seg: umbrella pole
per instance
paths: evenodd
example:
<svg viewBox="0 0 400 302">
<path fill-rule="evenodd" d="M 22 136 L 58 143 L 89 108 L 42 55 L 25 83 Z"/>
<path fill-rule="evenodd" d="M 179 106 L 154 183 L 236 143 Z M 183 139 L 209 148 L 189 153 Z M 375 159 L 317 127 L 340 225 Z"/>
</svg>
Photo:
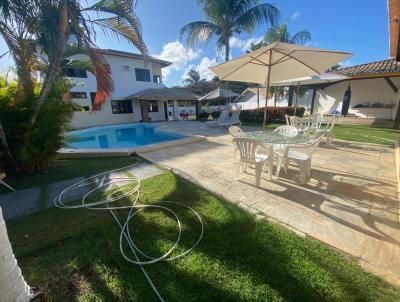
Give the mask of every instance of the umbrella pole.
<svg viewBox="0 0 400 302">
<path fill-rule="evenodd" d="M 263 123 L 262 127 L 265 128 L 266 124 L 267 105 L 267 104 L 269 96 L 269 87 L 270 83 L 271 65 L 272 55 L 272 51 L 270 50 L 269 60 L 268 69 L 268 73 L 266 83 L 266 94 L 264 110 Z"/>
</svg>

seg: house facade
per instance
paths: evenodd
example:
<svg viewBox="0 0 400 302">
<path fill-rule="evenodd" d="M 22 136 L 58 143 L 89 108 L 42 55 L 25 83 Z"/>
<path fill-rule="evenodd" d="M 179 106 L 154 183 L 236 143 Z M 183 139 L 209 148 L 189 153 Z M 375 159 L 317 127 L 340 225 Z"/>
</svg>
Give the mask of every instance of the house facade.
<svg viewBox="0 0 400 302">
<path fill-rule="evenodd" d="M 114 84 L 114 92 L 110 101 L 105 102 L 99 110 L 93 110 L 93 103 L 96 91 L 96 81 L 95 77 L 92 73 L 77 69 L 69 68 L 64 68 L 62 71 L 64 77 L 74 80 L 76 84 L 70 91 L 73 102 L 79 106 L 79 110 L 75 111 L 71 122 L 71 126 L 76 129 L 101 125 L 105 125 L 138 122 L 142 121 L 142 108 L 143 104 L 138 100 L 126 99 L 128 96 L 147 89 L 160 88 L 164 88 L 162 80 L 162 69 L 170 65 L 172 63 L 151 57 L 147 57 L 146 62 L 141 55 L 125 52 L 113 50 L 101 50 L 102 55 L 106 58 L 107 62 L 110 66 L 111 73 Z M 166 107 L 163 101 L 150 101 L 145 104 L 148 114 L 152 121 L 160 121 L 166 119 Z M 68 59 L 79 60 L 88 60 L 88 56 L 84 54 L 80 54 L 69 57 Z"/>
</svg>

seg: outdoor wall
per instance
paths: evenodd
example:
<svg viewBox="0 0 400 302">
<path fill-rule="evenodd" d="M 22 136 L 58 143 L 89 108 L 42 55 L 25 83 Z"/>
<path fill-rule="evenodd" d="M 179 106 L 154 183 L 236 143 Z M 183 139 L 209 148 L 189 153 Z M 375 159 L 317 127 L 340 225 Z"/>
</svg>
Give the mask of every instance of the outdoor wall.
<svg viewBox="0 0 400 302">
<path fill-rule="evenodd" d="M 161 75 L 161 65 L 155 62 L 147 61 L 146 65 L 143 60 L 116 56 L 112 55 L 105 55 L 111 70 L 112 76 L 114 83 L 114 91 L 112 99 L 117 100 L 121 100 L 134 93 L 150 88 L 164 88 L 163 84 L 153 82 L 153 75 Z M 87 111 L 81 112 L 74 112 L 71 124 L 72 128 L 81 128 L 100 125 L 116 124 L 138 122 L 142 119 L 139 102 L 133 101 L 133 113 L 123 114 L 113 114 L 111 108 L 111 102 L 105 103 L 100 111 L 91 112 Z M 71 89 L 72 92 L 86 92 L 88 98 L 84 99 L 73 99 L 72 101 L 77 104 L 83 106 L 88 106 L 92 111 L 90 92 L 96 92 L 97 88 L 96 80 L 93 74 L 87 72 L 87 78 L 70 78 L 76 82 L 76 86 Z M 151 82 L 136 81 L 135 68 L 142 68 L 150 70 L 150 78 Z M 152 120 L 164 120 L 164 108 L 162 102 L 159 103 L 159 112 L 155 113 L 148 113 Z M 87 56 L 83 54 L 71 56 L 70 59 L 88 60 Z M 128 66 L 129 70 L 123 67 Z"/>
<path fill-rule="evenodd" d="M 364 103 L 380 103 L 389 105 L 394 104 L 393 109 L 377 108 L 350 108 L 349 112 L 354 113 L 362 117 L 369 117 L 385 119 L 393 119 L 396 112 L 399 96 L 399 94 L 396 94 L 384 79 L 364 79 L 362 80 L 353 80 L 350 85 L 352 93 L 350 107 Z M 326 113 L 330 113 L 335 110 L 341 111 L 342 106 L 342 102 L 344 94 L 349 84 L 348 82 L 342 82 L 318 91 L 316 98 L 316 112 Z M 400 78 L 391 78 L 397 87 L 400 87 Z"/>
<path fill-rule="evenodd" d="M 153 121 L 161 121 L 165 120 L 164 103 L 163 101 L 158 101 L 158 112 L 149 112 L 149 116 L 152 120 Z"/>
</svg>

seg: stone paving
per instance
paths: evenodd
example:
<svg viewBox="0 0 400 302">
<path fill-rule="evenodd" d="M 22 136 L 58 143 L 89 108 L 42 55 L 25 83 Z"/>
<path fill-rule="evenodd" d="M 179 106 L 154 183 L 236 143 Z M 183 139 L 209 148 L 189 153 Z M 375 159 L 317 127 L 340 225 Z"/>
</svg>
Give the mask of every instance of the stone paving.
<svg viewBox="0 0 400 302">
<path fill-rule="evenodd" d="M 306 185 L 299 185 L 298 180 L 298 170 L 292 165 L 287 176 L 282 172 L 279 180 L 268 181 L 266 177 L 262 180 L 260 189 L 255 187 L 253 171 L 249 169 L 248 174 L 241 174 L 240 179 L 236 182 L 232 143 L 226 129 L 209 128 L 202 123 L 192 122 L 160 123 L 163 130 L 186 134 L 206 135 L 208 139 L 200 142 L 144 153 L 145 158 L 166 167 L 232 202 L 240 205 L 248 210 L 276 221 L 302 234 L 311 236 L 358 258 L 363 267 L 393 283 L 400 284 L 400 246 L 399 205 L 395 172 L 394 150 L 389 147 L 355 143 L 337 142 L 328 147 L 323 143 L 313 157 L 311 178 Z"/>
<path fill-rule="evenodd" d="M 42 190 L 39 186 L 27 189 L 0 195 L 0 206 L 2 209 L 5 220 L 8 220 L 27 215 L 31 213 L 39 211 L 41 208 Z M 141 163 L 127 169 L 105 174 L 99 177 L 104 181 L 116 177 L 125 177 L 130 174 L 133 174 L 141 180 L 162 174 L 162 170 L 148 163 Z M 54 206 L 54 200 L 63 190 L 76 183 L 84 179 L 83 177 L 79 177 L 54 183 L 48 185 L 46 191 L 45 205 L 43 207 L 49 208 Z M 62 201 L 67 202 L 80 199 L 90 188 L 87 186 L 83 186 L 63 195 Z M 105 188 L 110 190 L 111 187 Z"/>
</svg>

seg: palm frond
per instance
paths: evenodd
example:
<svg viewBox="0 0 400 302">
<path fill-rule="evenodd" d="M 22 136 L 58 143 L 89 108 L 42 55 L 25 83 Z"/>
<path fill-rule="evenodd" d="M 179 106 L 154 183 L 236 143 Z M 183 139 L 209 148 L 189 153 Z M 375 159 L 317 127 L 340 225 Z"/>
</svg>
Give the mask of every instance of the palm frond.
<svg viewBox="0 0 400 302">
<path fill-rule="evenodd" d="M 100 0 L 100 1 L 89 7 L 83 10 L 90 11 L 88 10 L 105 13 L 112 14 L 115 16 L 108 18 L 101 19 L 97 19 L 91 20 L 95 23 L 102 23 L 120 34 L 124 35 L 127 39 L 131 40 L 131 43 L 136 46 L 143 55 L 147 55 L 148 51 L 146 46 L 143 40 L 142 33 L 142 26 L 140 20 L 133 10 L 132 1 L 114 0 Z"/>
<path fill-rule="evenodd" d="M 179 35 L 181 41 L 185 35 L 186 37 L 186 41 L 189 46 L 192 47 L 197 43 L 202 43 L 206 44 L 209 43 L 213 35 L 217 35 L 221 34 L 221 30 L 216 24 L 206 21 L 196 21 L 188 24 L 181 28 Z"/>
<path fill-rule="evenodd" d="M 129 40 L 133 45 L 137 47 L 142 54 L 147 55 L 148 52 L 147 47 L 141 37 L 138 33 L 130 24 L 125 21 L 120 19 L 117 17 L 109 17 L 111 18 L 93 20 L 92 22 L 95 24 L 107 27 L 111 30 L 115 32 Z"/>
<path fill-rule="evenodd" d="M 301 31 L 299 32 L 298 32 L 290 38 L 290 43 L 294 44 L 298 44 L 303 45 L 310 41 L 311 41 L 312 36 L 310 32 L 308 31 Z"/>
<path fill-rule="evenodd" d="M 112 95 L 114 91 L 114 84 L 113 80 L 111 76 L 111 71 L 110 66 L 107 62 L 104 56 L 94 48 L 88 48 L 88 54 L 91 61 L 93 65 L 93 71 L 95 75 L 97 84 L 97 89 L 95 99 L 93 105 L 93 109 L 95 110 L 101 107 L 102 104 L 111 99 Z"/>
<path fill-rule="evenodd" d="M 273 5 L 268 3 L 263 3 L 265 4 L 260 4 L 249 9 L 239 16 L 237 18 L 234 23 L 237 29 L 245 31 L 249 33 L 253 32 L 257 25 L 261 25 L 266 23 L 275 26 L 280 17 L 280 13 L 277 7 Z"/>
</svg>

